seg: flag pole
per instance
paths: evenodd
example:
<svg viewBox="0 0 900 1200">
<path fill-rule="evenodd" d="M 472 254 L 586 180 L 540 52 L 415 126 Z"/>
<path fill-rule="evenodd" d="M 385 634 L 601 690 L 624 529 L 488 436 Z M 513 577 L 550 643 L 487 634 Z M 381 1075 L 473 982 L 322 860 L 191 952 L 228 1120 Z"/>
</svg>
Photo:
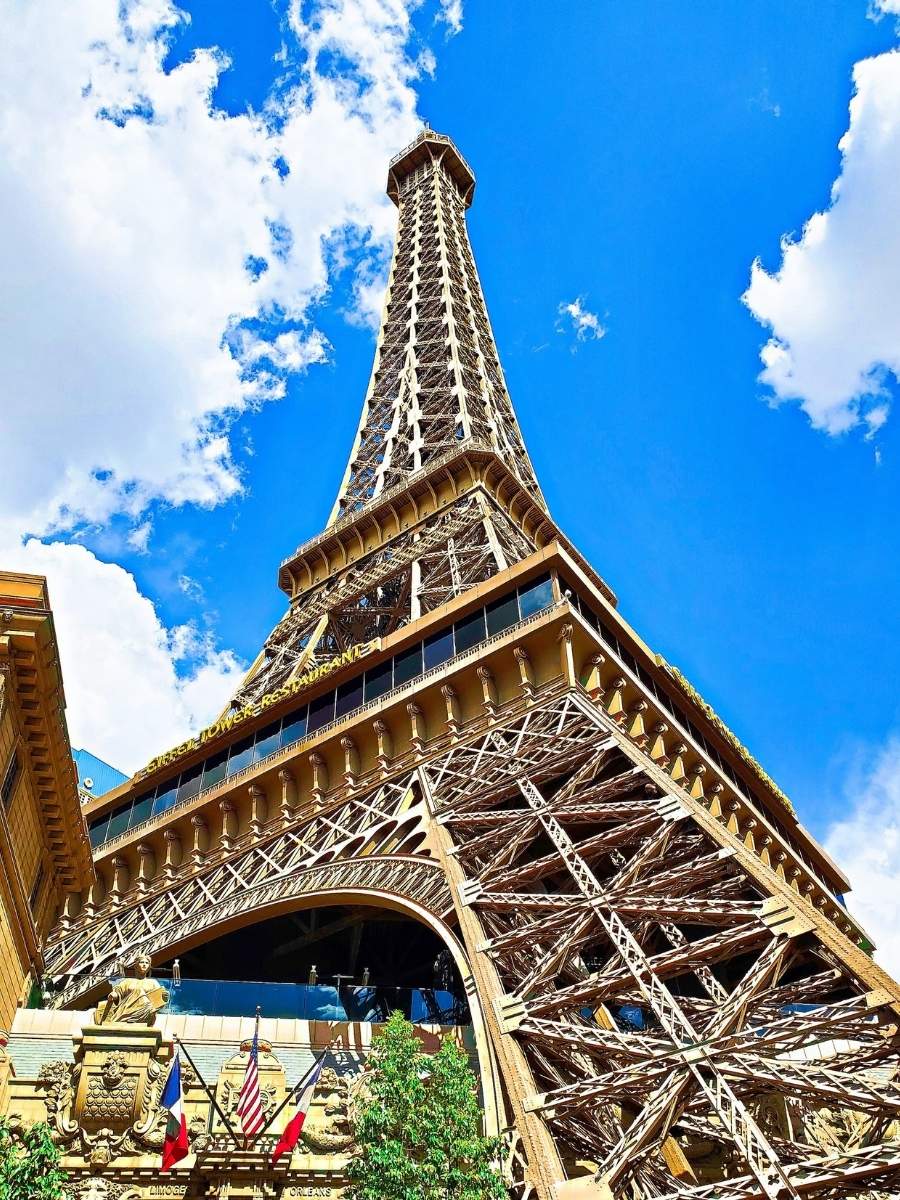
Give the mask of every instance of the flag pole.
<svg viewBox="0 0 900 1200">
<path fill-rule="evenodd" d="M 261 1006 L 257 1005 L 255 1011 L 255 1018 L 254 1041 L 257 1047 L 258 1053 L 258 1040 L 261 1010 Z M 244 1145 L 243 1147 L 245 1151 L 249 1150 L 251 1143 L 250 1135 L 245 1133 L 244 1138 Z M 255 1133 L 254 1140 L 260 1135 Z"/>
<path fill-rule="evenodd" d="M 289 1090 L 281 1103 L 268 1119 L 257 1137 L 262 1137 L 291 1100 L 306 1082 L 315 1069 L 324 1059 L 331 1047 L 331 1042 L 322 1052 L 318 1060 L 314 1060 L 313 1064 L 300 1080 Z"/>
<path fill-rule="evenodd" d="M 210 1101 L 212 1106 L 225 1125 L 236 1145 L 238 1138 L 230 1122 L 207 1085 L 185 1045 L 178 1036 L 173 1034 L 173 1041 L 179 1049 L 183 1050 L 188 1061 Z"/>
</svg>

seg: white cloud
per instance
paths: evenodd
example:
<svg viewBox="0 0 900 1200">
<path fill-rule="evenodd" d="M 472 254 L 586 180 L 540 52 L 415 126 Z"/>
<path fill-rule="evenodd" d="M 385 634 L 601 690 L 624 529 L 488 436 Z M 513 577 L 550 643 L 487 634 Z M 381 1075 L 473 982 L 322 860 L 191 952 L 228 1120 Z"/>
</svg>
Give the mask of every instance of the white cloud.
<svg viewBox="0 0 900 1200">
<path fill-rule="evenodd" d="M 561 302 L 558 307 L 557 331 L 561 333 L 568 332 L 574 332 L 577 342 L 602 339 L 607 331 L 597 314 L 584 307 L 584 297 L 580 296 L 570 302 Z"/>
<path fill-rule="evenodd" d="M 125 511 L 136 519 L 154 499 L 214 505 L 241 487 L 228 436 L 230 422 L 244 407 L 283 394 L 285 375 L 324 360 L 328 343 L 308 322 L 330 281 L 325 245 L 338 231 L 354 230 L 356 242 L 381 255 L 393 232 L 393 210 L 383 193 L 386 162 L 416 132 L 414 81 L 424 65 L 410 51 L 409 6 L 401 0 L 321 0 L 304 21 L 296 2 L 286 25 L 282 84 L 264 116 L 228 116 L 212 107 L 211 94 L 228 61 L 215 49 L 198 50 L 190 61 L 165 72 L 167 36 L 183 17 L 168 0 L 88 0 L 61 8 L 51 0 L 0 0 L 0 221 L 4 230 L 4 309 L 0 326 L 0 381 L 4 441 L 11 467 L 0 475 L 0 513 L 17 530 L 44 534 Z"/>
<path fill-rule="evenodd" d="M 870 933 L 877 947 L 876 960 L 894 976 L 900 975 L 900 736 L 894 736 L 868 766 L 853 771 L 845 789 L 847 816 L 830 827 L 824 846 L 847 874 L 854 888 L 847 898 L 850 909 Z"/>
<path fill-rule="evenodd" d="M 743 298 L 752 314 L 773 333 L 761 352 L 764 368 L 759 379 L 772 389 L 774 401 L 797 400 L 815 427 L 835 435 L 862 424 L 871 437 L 888 417 L 888 377 L 900 378 L 900 155 L 900 50 L 857 62 L 853 74 L 856 91 L 850 104 L 849 128 L 841 140 L 842 169 L 833 186 L 830 208 L 810 217 L 798 242 L 784 238 L 780 270 L 770 275 L 757 260 L 752 267 L 750 285 Z M 882 12 L 897 11 L 893 0 L 881 0 Z"/>
<path fill-rule="evenodd" d="M 212 718 L 241 678 L 236 657 L 190 625 L 168 630 L 127 572 L 64 540 L 122 513 L 132 525 L 124 544 L 150 556 L 155 504 L 217 504 L 242 488 L 241 468 L 230 443 L 234 419 L 247 408 L 284 395 L 286 377 L 325 360 L 331 347 L 313 322 L 339 266 L 358 270 L 357 306 L 369 320 L 373 286 L 393 234 L 395 211 L 383 194 L 387 162 L 417 131 L 415 82 L 435 65 L 430 50 L 417 45 L 409 19 L 419 0 L 289 0 L 270 101 L 261 113 L 230 116 L 213 107 L 213 92 L 228 60 L 213 47 L 168 71 L 163 66 L 171 34 L 185 17 L 170 0 L 88 0 L 61 6 L 53 0 L 0 0 L 0 219 L 4 240 L 4 282 L 0 311 L 0 565 L 48 574 L 59 634 L 73 740 L 128 770 Z M 24 539 L 29 533 L 56 538 L 50 545 Z"/>
<path fill-rule="evenodd" d="M 70 735 L 73 745 L 82 746 L 124 771 L 133 772 L 159 751 L 177 743 L 214 719 L 242 678 L 245 668 L 230 651 L 217 650 L 211 639 L 189 624 L 166 630 L 149 599 L 139 593 L 133 576 L 116 564 L 103 563 L 85 547 L 57 542 L 46 544 L 33 539 L 21 547 L 3 546 L 3 567 L 47 575 L 62 663 Z"/>
<path fill-rule="evenodd" d="M 448 26 L 448 36 L 452 36 L 461 32 L 463 25 L 463 0 L 440 0 L 441 11 L 438 17 Z"/>
</svg>

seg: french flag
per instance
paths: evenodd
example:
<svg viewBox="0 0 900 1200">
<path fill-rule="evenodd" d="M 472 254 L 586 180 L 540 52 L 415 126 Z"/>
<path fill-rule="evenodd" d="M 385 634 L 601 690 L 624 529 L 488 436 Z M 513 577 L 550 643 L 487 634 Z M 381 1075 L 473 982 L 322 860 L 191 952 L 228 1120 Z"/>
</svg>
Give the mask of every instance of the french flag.
<svg viewBox="0 0 900 1200">
<path fill-rule="evenodd" d="M 296 1087 L 299 1091 L 297 1099 L 295 1113 L 285 1128 L 273 1152 L 272 1160 L 273 1166 L 283 1153 L 292 1151 L 299 1140 L 304 1121 L 311 1103 L 317 1081 L 321 1072 L 325 1056 L 323 1053 L 304 1078 Z"/>
<path fill-rule="evenodd" d="M 161 1171 L 166 1172 L 176 1163 L 188 1155 L 189 1151 L 187 1126 L 182 1104 L 181 1071 L 179 1055 L 176 1051 L 161 1098 L 161 1107 L 168 1110 L 168 1118 L 163 1146 Z"/>
</svg>

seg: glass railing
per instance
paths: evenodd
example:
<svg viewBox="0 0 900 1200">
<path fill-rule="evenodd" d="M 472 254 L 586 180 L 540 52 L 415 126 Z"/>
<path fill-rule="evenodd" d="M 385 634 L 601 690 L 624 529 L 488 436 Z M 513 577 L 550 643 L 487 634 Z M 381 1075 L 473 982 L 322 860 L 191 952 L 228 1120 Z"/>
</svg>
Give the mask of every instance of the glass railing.
<svg viewBox="0 0 900 1200">
<path fill-rule="evenodd" d="M 263 1017 L 334 1021 L 384 1022 L 397 1009 L 415 1024 L 464 1025 L 471 1022 L 467 1002 L 449 991 L 434 989 L 347 985 L 337 986 L 263 982 L 250 982 L 183 978 L 180 983 L 168 982 L 169 998 L 164 1013 L 218 1016 L 252 1016 L 259 1005 Z"/>
</svg>

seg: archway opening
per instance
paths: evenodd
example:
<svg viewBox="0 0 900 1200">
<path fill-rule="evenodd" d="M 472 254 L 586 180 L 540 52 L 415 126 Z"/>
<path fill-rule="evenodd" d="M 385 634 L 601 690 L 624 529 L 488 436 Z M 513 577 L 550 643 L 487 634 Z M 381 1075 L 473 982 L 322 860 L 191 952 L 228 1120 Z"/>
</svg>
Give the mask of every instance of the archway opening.
<svg viewBox="0 0 900 1200">
<path fill-rule="evenodd" d="M 438 934 L 426 925 L 392 908 L 344 904 L 301 909 L 276 915 L 226 933 L 180 954 L 169 1010 L 227 1016 L 251 1014 L 258 1003 L 266 1016 L 332 1020 L 383 1020 L 396 1008 L 418 1023 L 468 1024 L 469 1016 L 465 992 L 452 955 Z"/>
</svg>

